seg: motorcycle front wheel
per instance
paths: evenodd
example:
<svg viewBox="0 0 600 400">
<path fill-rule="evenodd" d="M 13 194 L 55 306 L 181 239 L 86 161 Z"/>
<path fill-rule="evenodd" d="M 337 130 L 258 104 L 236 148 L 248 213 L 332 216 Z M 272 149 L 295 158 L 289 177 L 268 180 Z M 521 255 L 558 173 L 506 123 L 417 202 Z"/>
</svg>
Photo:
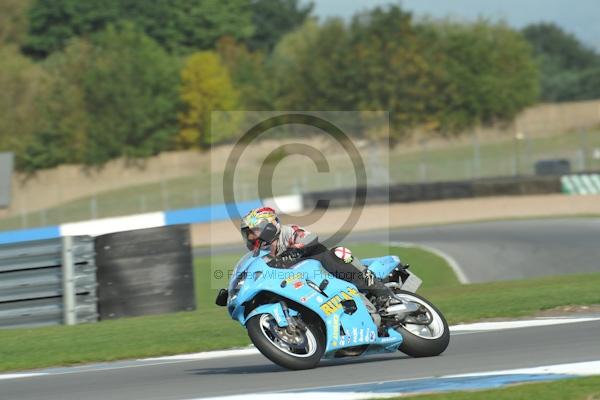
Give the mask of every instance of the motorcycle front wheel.
<svg viewBox="0 0 600 400">
<path fill-rule="evenodd" d="M 409 316 L 394 329 L 403 335 L 403 341 L 399 348 L 400 351 L 412 357 L 427 357 L 436 356 L 444 352 L 449 344 L 450 334 L 448 323 L 442 313 L 431 303 L 420 295 L 402 290 L 394 290 L 396 296 L 403 300 L 415 303 L 420 306 L 420 314 Z"/>
<path fill-rule="evenodd" d="M 325 351 L 325 339 L 323 334 L 318 326 L 307 324 L 305 329 L 299 328 L 293 329 L 290 327 L 283 328 L 278 326 L 273 316 L 269 314 L 260 314 L 251 318 L 246 324 L 249 337 L 257 349 L 266 357 L 273 362 L 285 368 L 293 370 L 311 369 L 317 366 Z"/>
</svg>

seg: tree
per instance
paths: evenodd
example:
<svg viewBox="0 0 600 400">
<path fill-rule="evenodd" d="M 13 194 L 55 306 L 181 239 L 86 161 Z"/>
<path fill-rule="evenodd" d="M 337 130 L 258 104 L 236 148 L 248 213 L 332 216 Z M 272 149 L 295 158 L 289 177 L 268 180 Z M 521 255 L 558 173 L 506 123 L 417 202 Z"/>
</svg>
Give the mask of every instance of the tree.
<svg viewBox="0 0 600 400">
<path fill-rule="evenodd" d="M 347 30 L 343 22 L 337 19 L 331 19 L 320 26 L 314 18 L 305 22 L 303 26 L 285 36 L 276 47 L 270 61 L 272 71 L 271 75 L 274 87 L 275 105 L 277 109 L 304 110 L 354 110 L 356 105 L 354 93 L 352 92 L 350 84 L 354 77 L 353 65 L 354 61 L 348 52 L 348 35 Z"/>
<path fill-rule="evenodd" d="M 118 29 L 110 26 L 103 32 L 95 37 L 88 70 L 84 74 L 82 83 L 89 122 L 85 161 L 90 164 L 100 164 L 110 159 L 123 155 L 127 157 L 144 157 L 155 154 L 165 149 L 177 128 L 176 120 L 178 76 L 178 63 L 171 57 L 154 41 L 130 23 Z"/>
<path fill-rule="evenodd" d="M 385 8 L 377 8 L 369 12 L 355 16 L 350 27 L 351 45 L 350 56 L 355 64 L 356 76 L 350 89 L 350 93 L 357 93 L 357 109 L 378 110 L 390 111 L 391 133 L 396 138 L 402 136 L 415 127 L 427 124 L 434 117 L 428 108 L 428 104 L 436 95 L 431 73 L 431 65 L 427 63 L 423 55 L 423 50 L 427 47 L 426 43 L 421 42 L 415 30 L 411 14 L 396 6 Z"/>
<path fill-rule="evenodd" d="M 283 109 L 333 110 L 382 110 L 390 112 L 393 138 L 398 138 L 415 129 L 446 133 L 459 132 L 475 124 L 512 119 L 518 111 L 534 102 L 538 93 L 537 70 L 529 45 L 519 33 L 502 24 L 492 24 L 482 21 L 471 24 L 425 21 L 415 25 L 410 14 L 396 6 L 372 10 L 355 16 L 349 25 L 336 19 L 320 24 L 310 19 L 300 28 L 286 35 L 275 48 L 270 61 L 273 66 L 272 78 L 275 82 L 276 106 Z"/>
<path fill-rule="evenodd" d="M 309 17 L 314 7 L 313 3 L 308 3 L 302 6 L 299 0 L 251 0 L 251 4 L 252 22 L 255 28 L 254 34 L 245 41 L 252 50 L 262 49 L 268 51 L 272 50 L 283 35 L 295 29 L 303 24 L 307 17 Z"/>
<path fill-rule="evenodd" d="M 43 58 L 64 47 L 69 39 L 78 36 L 88 36 L 104 30 L 108 24 L 116 25 L 131 21 L 168 51 L 175 54 L 188 54 L 198 49 L 214 48 L 216 42 L 220 37 L 228 35 L 238 39 L 248 38 L 253 32 L 249 3 L 244 0 L 82 0 L 34 0 L 30 13 L 28 38 L 23 50 L 28 54 L 37 58 Z"/>
<path fill-rule="evenodd" d="M 271 60 L 274 68 L 273 78 L 276 83 L 277 107 L 285 109 L 332 110 L 379 110 L 390 111 L 394 135 L 399 136 L 415 126 L 424 124 L 433 117 L 428 111 L 428 104 L 435 97 L 431 66 L 427 64 L 421 52 L 425 45 L 414 30 L 410 14 L 397 7 L 375 9 L 355 16 L 349 26 L 342 21 L 333 19 L 320 24 L 310 19 L 299 29 L 285 36 L 276 47 Z"/>
<path fill-rule="evenodd" d="M 421 35 L 430 45 L 427 56 L 429 64 L 438 66 L 436 96 L 443 100 L 434 106 L 439 113 L 440 129 L 447 132 L 457 132 L 475 124 L 485 124 L 500 120 L 511 120 L 523 108 L 534 103 L 538 95 L 538 71 L 529 45 L 520 34 L 501 23 L 493 24 L 482 20 L 471 24 L 462 24 L 446 21 L 435 23 L 423 24 L 420 28 Z"/>
<path fill-rule="evenodd" d="M 270 62 L 273 69 L 272 76 L 277 109 L 309 109 L 309 99 L 314 86 L 310 81 L 308 75 L 309 64 L 308 59 L 312 50 L 316 45 L 320 27 L 315 19 L 308 19 L 300 28 L 285 35 L 274 49 Z"/>
<path fill-rule="evenodd" d="M 40 110 L 40 106 L 46 93 L 48 78 L 42 68 L 21 55 L 15 46 L 0 47 L 0 102 L 0 150 L 11 151 L 17 153 L 17 166 L 21 168 L 28 163 L 24 156 L 24 149 L 35 140 L 34 134 L 44 128 L 44 122 Z"/>
<path fill-rule="evenodd" d="M 177 138 L 178 147 L 195 147 L 204 148 L 225 138 L 218 132 L 211 132 L 210 128 L 211 116 L 211 111 L 222 111 L 234 109 L 239 96 L 233 87 L 227 71 L 222 64 L 217 53 L 207 51 L 193 54 L 186 59 L 184 67 L 181 72 L 181 81 L 180 96 L 186 110 L 179 115 L 181 130 Z"/>
<path fill-rule="evenodd" d="M 90 116 L 87 109 L 85 92 L 83 84 L 86 74 L 91 68 L 93 46 L 89 41 L 82 39 L 72 39 L 67 46 L 64 51 L 54 53 L 42 63 L 50 78 L 50 82 L 46 97 L 43 102 L 42 108 L 46 126 L 40 134 L 40 143 L 34 143 L 27 149 L 31 159 L 45 160 L 42 164 L 37 162 L 36 167 L 45 168 L 65 163 L 85 163 L 88 143 L 88 132 L 90 125 Z"/>
<path fill-rule="evenodd" d="M 121 0 L 123 12 L 127 19 L 133 21 L 167 50 L 172 53 L 182 55 L 190 54 L 197 50 L 214 49 L 217 42 L 222 36 L 230 36 L 237 40 L 242 40 L 251 36 L 254 31 L 251 13 L 248 0 Z"/>
<path fill-rule="evenodd" d="M 35 58 L 44 58 L 53 52 L 60 50 L 66 45 L 69 39 L 79 36 L 101 31 L 109 24 L 117 22 L 121 17 L 119 6 L 119 0 L 90 0 L 86 1 L 72 0 L 56 0 L 50 1 L 34 0 L 29 13 L 29 30 L 23 49 L 25 53 Z"/>
<path fill-rule="evenodd" d="M 30 0 L 0 0 L 0 44 L 4 43 L 8 44 L 21 45 L 27 31 L 27 11 L 30 5 Z"/>
<path fill-rule="evenodd" d="M 541 99 L 547 101 L 568 101 L 600 98 L 600 86 L 596 77 L 600 75 L 600 54 L 584 45 L 573 35 L 566 32 L 555 24 L 545 23 L 528 25 L 522 30 L 525 37 L 533 47 L 536 59 L 540 69 Z"/>
<path fill-rule="evenodd" d="M 239 93 L 239 102 L 244 110 L 270 110 L 274 108 L 273 87 L 273 81 L 271 75 L 271 69 L 269 66 L 268 59 L 263 51 L 250 52 L 243 43 L 238 43 L 231 37 L 224 37 L 217 43 L 217 51 L 222 62 L 230 74 L 233 85 Z"/>
<path fill-rule="evenodd" d="M 535 54 L 545 56 L 554 60 L 559 67 L 565 69 L 583 69 L 600 65 L 600 56 L 592 49 L 585 46 L 573 35 L 566 32 L 554 23 L 539 23 L 537 24 L 531 24 L 525 27 L 522 32 L 524 36 L 532 46 Z"/>
</svg>

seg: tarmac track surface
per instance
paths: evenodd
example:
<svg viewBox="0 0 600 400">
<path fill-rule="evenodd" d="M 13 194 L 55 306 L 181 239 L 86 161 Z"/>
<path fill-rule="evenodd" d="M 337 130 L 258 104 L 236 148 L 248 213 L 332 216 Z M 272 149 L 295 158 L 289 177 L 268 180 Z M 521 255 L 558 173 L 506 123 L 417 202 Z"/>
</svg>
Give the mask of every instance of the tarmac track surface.
<svg viewBox="0 0 600 400">
<path fill-rule="evenodd" d="M 396 229 L 354 233 L 345 238 L 344 243 L 355 243 L 406 242 L 427 246 L 440 251 L 458 264 L 468 282 L 472 283 L 519 279 L 534 277 L 580 273 L 600 272 L 600 218 L 573 218 L 571 219 L 542 219 L 497 221 Z M 202 256 L 235 252 L 243 253 L 246 249 L 241 244 L 222 246 L 209 250 L 201 248 L 195 249 L 195 256 Z"/>
<path fill-rule="evenodd" d="M 167 361 L 155 360 L 147 365 L 125 362 L 73 368 L 54 369 L 50 375 L 4 380 L 0 380 L 0 399 L 43 400 L 166 399 L 182 399 L 273 391 L 286 391 L 340 385 L 489 371 L 573 362 L 600 360 L 600 320 L 561 325 L 523 328 L 481 332 L 460 332 L 453 334 L 449 348 L 443 355 L 431 358 L 413 359 L 398 353 L 388 355 L 323 361 L 317 369 L 302 371 L 287 371 L 273 364 L 261 355 L 236 356 L 206 360 Z"/>
<path fill-rule="evenodd" d="M 309 388 L 402 379 L 408 379 L 574 362 L 600 360 L 600 321 L 483 332 L 462 332 L 453 334 L 450 347 L 441 357 L 412 359 L 400 354 L 323 361 L 320 367 L 313 370 L 292 372 L 281 369 L 260 355 L 249 355 L 203 360 L 137 362 L 129 361 L 73 368 L 51 369 L 49 375 L 0 380 L 0 399 L 34 400 L 107 399 L 180 399 Z M 600 271 L 600 219 L 543 219 L 460 224 L 352 234 L 345 242 L 409 242 L 434 248 L 459 265 L 469 283 L 552 275 Z M 235 245 L 212 249 L 216 254 L 243 250 L 243 246 Z M 207 249 L 195 249 L 196 256 L 206 256 Z"/>
</svg>

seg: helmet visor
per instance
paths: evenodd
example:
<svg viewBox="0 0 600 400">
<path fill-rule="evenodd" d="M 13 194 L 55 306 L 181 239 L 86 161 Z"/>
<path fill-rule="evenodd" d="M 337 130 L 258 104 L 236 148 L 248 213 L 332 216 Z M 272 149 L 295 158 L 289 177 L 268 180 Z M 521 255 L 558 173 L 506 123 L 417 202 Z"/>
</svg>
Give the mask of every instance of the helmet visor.
<svg viewBox="0 0 600 400">
<path fill-rule="evenodd" d="M 244 239 L 248 241 L 253 241 L 259 238 L 261 232 L 261 228 L 250 228 L 246 227 L 241 229 L 241 232 Z"/>
</svg>

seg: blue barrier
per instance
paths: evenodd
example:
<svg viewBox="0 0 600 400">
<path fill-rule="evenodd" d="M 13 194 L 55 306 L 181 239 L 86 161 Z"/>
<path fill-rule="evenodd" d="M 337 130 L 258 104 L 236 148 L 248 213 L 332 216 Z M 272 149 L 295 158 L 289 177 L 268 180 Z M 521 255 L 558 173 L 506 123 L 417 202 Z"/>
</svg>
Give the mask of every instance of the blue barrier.
<svg viewBox="0 0 600 400">
<path fill-rule="evenodd" d="M 168 211 L 164 212 L 165 216 L 165 225 L 200 223 L 216 221 L 229 219 L 228 207 L 232 210 L 236 218 L 239 218 L 244 215 L 253 208 L 261 207 L 263 204 L 260 199 L 250 201 L 240 202 L 235 204 L 231 203 L 214 205 L 189 209 Z"/>
<path fill-rule="evenodd" d="M 28 229 L 0 232 L 0 244 L 18 243 L 19 242 L 38 240 L 57 238 L 61 237 L 60 232 L 60 226 L 51 226 L 49 227 L 44 227 Z"/>
<path fill-rule="evenodd" d="M 229 218 L 228 208 L 236 218 L 239 218 L 253 208 L 261 207 L 263 204 L 261 200 L 255 200 L 236 203 L 220 204 L 188 209 L 176 210 L 167 211 L 163 212 L 164 218 L 164 225 L 203 223 L 230 219 Z M 50 226 L 37 228 L 0 232 L 0 244 L 14 243 L 26 241 L 56 238 L 61 237 L 61 226 Z M 102 223 L 106 223 L 105 219 Z"/>
</svg>

